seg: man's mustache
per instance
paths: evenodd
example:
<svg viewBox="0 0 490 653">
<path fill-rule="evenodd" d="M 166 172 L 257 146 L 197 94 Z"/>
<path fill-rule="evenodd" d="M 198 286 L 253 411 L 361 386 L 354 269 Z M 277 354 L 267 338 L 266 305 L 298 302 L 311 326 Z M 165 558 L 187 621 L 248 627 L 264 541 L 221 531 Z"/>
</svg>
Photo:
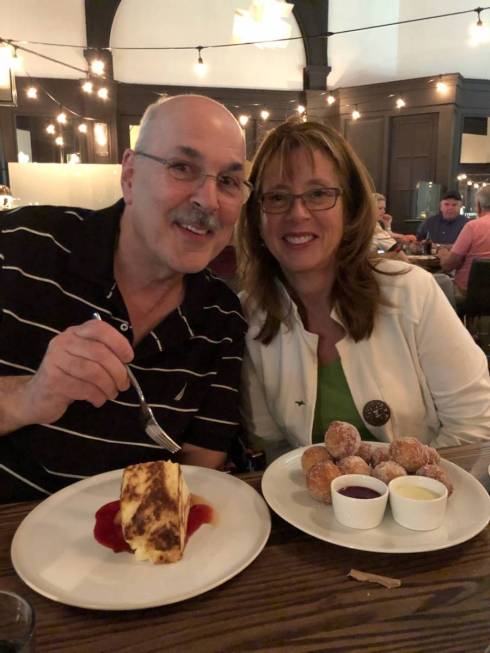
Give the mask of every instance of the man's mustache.
<svg viewBox="0 0 490 653">
<path fill-rule="evenodd" d="M 187 210 L 176 210 L 171 213 L 171 219 L 177 221 L 180 225 L 192 226 L 209 231 L 215 231 L 220 227 L 220 223 L 214 213 L 209 213 L 197 207 L 192 207 Z"/>
</svg>

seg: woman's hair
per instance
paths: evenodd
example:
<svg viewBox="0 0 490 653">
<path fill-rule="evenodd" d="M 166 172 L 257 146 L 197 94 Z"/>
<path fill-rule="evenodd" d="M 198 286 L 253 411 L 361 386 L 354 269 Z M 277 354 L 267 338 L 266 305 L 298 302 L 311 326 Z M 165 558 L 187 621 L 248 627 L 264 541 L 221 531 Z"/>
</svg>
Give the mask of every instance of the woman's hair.
<svg viewBox="0 0 490 653">
<path fill-rule="evenodd" d="M 264 174 L 271 163 L 279 167 L 280 174 L 290 172 L 291 156 L 299 147 L 305 151 L 313 166 L 315 152 L 320 151 L 332 159 L 339 177 L 342 194 L 344 225 L 343 236 L 336 255 L 337 269 L 332 291 L 332 306 L 337 310 L 349 335 L 356 341 L 370 336 L 379 304 L 381 300 L 379 285 L 375 277 L 371 243 L 376 222 L 376 211 L 372 183 L 367 171 L 351 147 L 339 132 L 327 125 L 293 119 L 280 125 L 268 133 L 255 155 L 251 168 L 250 177 L 254 190 L 242 212 L 237 231 L 237 242 L 239 269 L 243 288 L 247 294 L 246 307 L 250 310 L 260 309 L 265 312 L 266 318 L 257 337 L 262 343 L 268 344 L 278 332 L 281 322 L 287 320 L 289 309 L 284 306 L 276 279 L 288 285 L 278 263 L 265 246 L 260 233 L 261 208 L 260 203 Z M 287 287 L 294 300 L 299 301 L 292 289 Z M 300 312 L 304 309 L 298 301 Z"/>
<path fill-rule="evenodd" d="M 376 202 L 381 201 L 387 202 L 385 196 L 379 193 L 376 192 L 372 194 Z"/>
</svg>

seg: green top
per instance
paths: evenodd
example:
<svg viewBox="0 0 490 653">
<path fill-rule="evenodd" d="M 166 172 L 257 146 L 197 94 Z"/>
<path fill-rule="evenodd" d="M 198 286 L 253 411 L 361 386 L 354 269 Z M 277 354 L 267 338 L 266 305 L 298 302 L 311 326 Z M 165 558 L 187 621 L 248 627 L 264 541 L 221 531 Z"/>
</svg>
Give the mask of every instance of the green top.
<svg viewBox="0 0 490 653">
<path fill-rule="evenodd" d="M 323 442 L 325 433 L 331 421 L 338 420 L 348 422 L 357 428 L 363 440 L 377 441 L 364 425 L 355 405 L 339 358 L 327 365 L 318 366 L 317 398 L 316 402 L 312 442 Z"/>
</svg>

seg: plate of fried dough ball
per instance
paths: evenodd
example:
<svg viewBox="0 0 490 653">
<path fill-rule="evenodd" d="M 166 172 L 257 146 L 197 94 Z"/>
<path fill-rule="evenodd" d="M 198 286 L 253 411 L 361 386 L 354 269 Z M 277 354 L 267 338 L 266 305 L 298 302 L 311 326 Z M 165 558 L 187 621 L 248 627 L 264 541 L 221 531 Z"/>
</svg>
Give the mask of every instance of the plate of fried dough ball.
<svg viewBox="0 0 490 653">
<path fill-rule="evenodd" d="M 358 550 L 387 553 L 418 553 L 447 548 L 465 542 L 483 530 L 490 520 L 490 497 L 481 483 L 462 468 L 442 458 L 437 451 L 414 438 L 399 438 L 390 444 L 362 441 L 356 428 L 345 422 L 332 422 L 327 430 L 324 443 L 292 450 L 274 461 L 266 468 L 262 481 L 262 494 L 273 511 L 285 520 L 303 532 L 330 543 Z M 427 531 L 412 531 L 394 522 L 389 506 L 380 525 L 370 530 L 359 530 L 342 525 L 335 519 L 331 502 L 330 484 L 333 479 L 344 474 L 369 474 L 388 484 L 394 478 L 406 475 L 430 476 L 446 485 L 449 495 L 445 517 L 441 527 Z"/>
</svg>

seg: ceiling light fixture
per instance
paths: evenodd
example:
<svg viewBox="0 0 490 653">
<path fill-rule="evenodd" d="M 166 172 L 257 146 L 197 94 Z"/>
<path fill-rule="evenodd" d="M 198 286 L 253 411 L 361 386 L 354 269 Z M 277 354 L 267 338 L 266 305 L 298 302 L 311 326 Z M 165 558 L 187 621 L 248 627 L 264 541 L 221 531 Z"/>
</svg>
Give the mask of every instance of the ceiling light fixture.
<svg viewBox="0 0 490 653">
<path fill-rule="evenodd" d="M 203 62 L 202 54 L 203 46 L 198 46 L 197 49 L 198 55 L 198 59 L 194 66 L 194 71 L 196 75 L 200 78 L 202 78 L 206 75 L 207 71 L 207 65 Z"/>
</svg>

